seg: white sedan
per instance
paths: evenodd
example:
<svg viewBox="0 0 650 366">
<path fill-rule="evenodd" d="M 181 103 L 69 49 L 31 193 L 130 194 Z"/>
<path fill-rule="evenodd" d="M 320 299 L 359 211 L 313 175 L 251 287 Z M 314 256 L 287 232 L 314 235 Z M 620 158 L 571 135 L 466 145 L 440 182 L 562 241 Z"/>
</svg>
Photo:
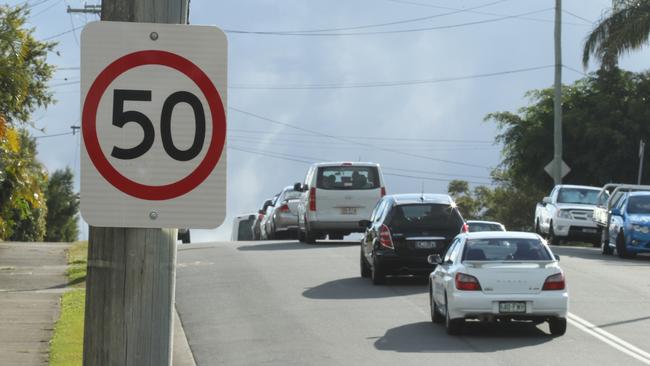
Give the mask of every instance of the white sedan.
<svg viewBox="0 0 650 366">
<path fill-rule="evenodd" d="M 554 335 L 563 335 L 566 331 L 566 319 L 568 311 L 568 296 L 564 274 L 559 265 L 559 257 L 554 256 L 544 240 L 537 234 L 518 232 L 477 232 L 457 235 L 443 258 L 438 255 L 430 255 L 429 262 L 437 265 L 434 271 L 430 274 L 429 285 L 431 316 L 433 323 L 445 323 L 448 334 L 459 334 L 466 319 L 477 319 L 483 321 L 503 321 L 520 320 L 540 323 L 545 321 L 549 323 L 550 333 Z"/>
</svg>

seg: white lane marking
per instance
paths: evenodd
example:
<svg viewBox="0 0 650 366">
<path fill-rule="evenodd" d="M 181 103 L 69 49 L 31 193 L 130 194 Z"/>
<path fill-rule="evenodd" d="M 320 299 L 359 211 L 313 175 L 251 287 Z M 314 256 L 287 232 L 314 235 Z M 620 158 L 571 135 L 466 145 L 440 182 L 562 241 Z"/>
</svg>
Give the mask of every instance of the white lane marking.
<svg viewBox="0 0 650 366">
<path fill-rule="evenodd" d="M 622 352 L 634 358 L 647 365 L 650 365 L 650 354 L 602 329 L 575 315 L 576 314 L 568 313 L 568 321 L 574 326 Z"/>
</svg>

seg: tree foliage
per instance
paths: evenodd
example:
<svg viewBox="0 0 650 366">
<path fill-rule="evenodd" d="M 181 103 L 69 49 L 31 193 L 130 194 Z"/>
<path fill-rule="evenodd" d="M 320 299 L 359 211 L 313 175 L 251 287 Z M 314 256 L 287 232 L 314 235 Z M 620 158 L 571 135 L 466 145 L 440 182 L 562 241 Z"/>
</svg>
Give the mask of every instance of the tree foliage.
<svg viewBox="0 0 650 366">
<path fill-rule="evenodd" d="M 636 184 L 639 160 L 638 152 L 640 139 L 647 141 L 650 136 L 650 73 L 633 73 L 615 69 L 602 70 L 563 88 L 563 159 L 571 169 L 570 173 L 563 179 L 563 183 L 599 186 L 612 182 Z M 465 203 L 460 200 L 459 206 L 478 208 L 478 217 L 502 222 L 510 229 L 532 229 L 535 204 L 553 188 L 553 180 L 543 169 L 553 158 L 553 95 L 553 88 L 528 92 L 531 104 L 516 112 L 497 112 L 489 114 L 485 119 L 496 123 L 500 131 L 497 140 L 503 145 L 501 165 L 491 173 L 496 184 L 495 188 L 477 187 L 470 196 L 469 189 L 459 184 L 450 185 L 450 194 L 461 193 L 460 198 L 474 202 Z M 644 173 L 650 168 L 649 159 L 645 159 Z"/>
<path fill-rule="evenodd" d="M 47 230 L 45 240 L 53 242 L 72 242 L 77 240 L 78 234 L 78 217 L 79 199 L 78 194 L 74 192 L 73 188 L 74 178 L 72 171 L 68 168 L 64 170 L 57 170 L 51 176 L 48 183 L 46 192 L 47 202 Z"/>
<path fill-rule="evenodd" d="M 592 55 L 597 58 L 605 69 L 611 69 L 617 66 L 618 58 L 623 54 L 646 45 L 650 36 L 650 0 L 614 0 L 612 10 L 604 16 L 586 38 L 583 53 L 583 64 L 586 69 Z"/>
</svg>

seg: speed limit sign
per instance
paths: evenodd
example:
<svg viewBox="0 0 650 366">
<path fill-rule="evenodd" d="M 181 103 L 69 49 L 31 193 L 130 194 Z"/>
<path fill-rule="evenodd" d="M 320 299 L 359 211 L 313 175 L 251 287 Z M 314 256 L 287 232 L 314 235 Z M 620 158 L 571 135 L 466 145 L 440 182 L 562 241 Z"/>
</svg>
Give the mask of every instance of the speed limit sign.
<svg viewBox="0 0 650 366">
<path fill-rule="evenodd" d="M 81 212 L 84 219 L 92 226 L 157 228 L 168 227 L 195 228 L 213 228 L 219 226 L 225 217 L 226 203 L 226 145 L 227 43 L 224 33 L 216 27 L 143 23 L 95 22 L 87 25 L 81 35 L 81 103 L 82 107 Z"/>
</svg>

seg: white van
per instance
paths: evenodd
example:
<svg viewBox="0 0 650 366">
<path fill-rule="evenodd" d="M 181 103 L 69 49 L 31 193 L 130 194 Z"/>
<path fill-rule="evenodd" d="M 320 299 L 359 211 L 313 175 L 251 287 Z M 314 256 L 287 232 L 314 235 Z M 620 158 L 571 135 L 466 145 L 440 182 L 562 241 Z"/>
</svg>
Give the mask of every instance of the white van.
<svg viewBox="0 0 650 366">
<path fill-rule="evenodd" d="M 353 232 L 361 232 L 365 230 L 358 225 L 359 220 L 367 220 L 376 204 L 386 193 L 384 181 L 379 164 L 364 162 L 332 162 L 313 164 L 309 169 L 303 183 L 295 183 L 294 190 L 302 192 L 298 206 L 299 239 L 303 242 L 313 243 L 318 239 L 323 239 L 327 235 L 329 239 L 340 240 L 345 236 Z"/>
</svg>

